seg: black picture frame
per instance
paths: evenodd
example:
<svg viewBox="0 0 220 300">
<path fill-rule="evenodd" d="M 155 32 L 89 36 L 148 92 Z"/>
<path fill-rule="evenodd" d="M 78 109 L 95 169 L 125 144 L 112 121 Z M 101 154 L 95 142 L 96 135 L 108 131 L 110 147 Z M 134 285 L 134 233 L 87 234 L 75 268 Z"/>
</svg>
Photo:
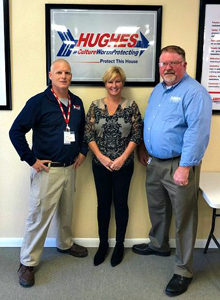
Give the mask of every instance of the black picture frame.
<svg viewBox="0 0 220 300">
<path fill-rule="evenodd" d="M 200 82 L 206 87 L 210 94 L 212 98 L 213 102 L 213 106 L 212 110 L 213 114 L 220 114 L 220 92 L 219 95 L 219 100 L 215 102 L 215 98 L 212 97 L 212 91 L 210 91 L 208 85 L 207 87 L 208 82 L 207 84 L 203 84 L 203 79 L 202 81 L 203 75 L 204 57 L 206 54 L 204 51 L 207 41 L 205 41 L 205 33 L 206 11 L 207 5 L 219 5 L 219 10 L 220 8 L 220 1 L 218 0 L 200 0 L 200 4 L 199 23 L 198 39 L 197 52 L 197 59 L 196 76 L 196 80 Z M 220 25 L 219 27 L 219 34 L 220 32 Z M 220 49 L 220 44 L 219 46 L 219 51 Z"/>
<path fill-rule="evenodd" d="M 58 57 L 54 56 L 53 59 L 51 53 L 55 53 L 55 49 L 51 46 L 54 45 L 54 33 L 52 34 L 51 14 L 55 11 L 59 11 L 65 10 L 66 13 L 69 10 L 74 10 L 79 11 L 84 10 L 93 12 L 94 10 L 101 15 L 100 11 L 109 11 L 113 13 L 117 14 L 117 11 L 121 11 L 130 13 L 141 12 L 155 12 L 156 17 L 155 24 L 155 29 L 154 36 L 156 36 L 156 42 L 149 45 L 155 49 L 150 51 L 154 51 L 153 59 L 148 59 L 152 67 L 150 70 L 153 75 L 151 80 L 144 80 L 144 77 L 139 80 L 136 78 L 131 78 L 130 80 L 128 75 L 127 77 L 126 86 L 155 86 L 160 80 L 158 64 L 161 46 L 161 37 L 162 15 L 162 6 L 148 5 L 95 5 L 73 4 L 45 4 L 45 12 L 46 34 L 46 74 L 47 84 L 51 83 L 50 82 L 49 77 L 49 73 L 51 62 Z M 98 86 L 103 86 L 102 79 L 100 75 L 97 80 L 95 77 L 91 80 L 91 74 L 88 77 L 77 79 L 76 74 L 74 74 L 74 70 L 79 70 L 79 67 L 73 68 L 71 64 L 73 72 L 73 78 L 71 84 L 77 85 Z M 89 66 L 89 72 L 91 72 L 92 68 L 98 67 L 91 63 Z M 74 34 L 71 35 L 74 41 L 78 41 Z M 138 47 L 138 45 L 143 45 L 138 41 L 135 47 Z M 61 45 L 59 47 L 61 50 L 62 42 L 64 41 L 60 41 Z M 87 32 L 91 32 L 89 27 Z M 118 64 L 123 68 L 125 66 Z M 73 18 L 71 18 L 71 22 L 73 22 Z M 143 68 L 144 64 L 140 67 Z M 114 60 L 118 62 L 118 59 Z M 106 66 L 110 66 L 108 63 Z M 60 35 L 58 40 L 61 38 Z"/>
<path fill-rule="evenodd" d="M 2 3 L 1 2 L 3 20 L 1 28 L 1 34 L 4 38 L 4 46 L 2 49 L 1 57 L 2 57 L 1 65 L 1 69 L 4 70 L 5 68 L 5 73 L 4 71 L 2 72 L 3 80 L 2 84 L 5 89 L 5 92 L 1 91 L 3 94 L 0 100 L 0 110 L 11 110 L 12 108 L 11 95 L 11 73 L 10 52 L 10 40 L 9 19 L 9 0 L 0 0 Z"/>
</svg>

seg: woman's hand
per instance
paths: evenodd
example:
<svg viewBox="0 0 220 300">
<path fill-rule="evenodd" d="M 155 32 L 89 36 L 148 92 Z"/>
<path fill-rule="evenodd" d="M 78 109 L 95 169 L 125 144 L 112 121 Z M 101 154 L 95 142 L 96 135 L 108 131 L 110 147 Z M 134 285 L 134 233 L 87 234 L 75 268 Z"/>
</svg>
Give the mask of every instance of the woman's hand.
<svg viewBox="0 0 220 300">
<path fill-rule="evenodd" d="M 97 145 L 95 141 L 91 141 L 89 144 L 89 146 L 91 150 L 94 154 L 104 167 L 105 167 L 110 171 L 112 171 L 110 167 L 113 162 L 110 158 L 102 154 Z"/>
<path fill-rule="evenodd" d="M 100 153 L 101 154 L 97 155 L 97 159 L 101 162 L 101 164 L 105 167 L 110 171 L 112 171 L 112 168 L 111 168 L 113 161 L 108 157 Z"/>
<path fill-rule="evenodd" d="M 111 165 L 111 169 L 114 170 L 120 170 L 120 169 L 124 164 L 125 160 L 126 160 L 122 154 L 121 156 L 120 156 L 113 161 Z"/>
</svg>

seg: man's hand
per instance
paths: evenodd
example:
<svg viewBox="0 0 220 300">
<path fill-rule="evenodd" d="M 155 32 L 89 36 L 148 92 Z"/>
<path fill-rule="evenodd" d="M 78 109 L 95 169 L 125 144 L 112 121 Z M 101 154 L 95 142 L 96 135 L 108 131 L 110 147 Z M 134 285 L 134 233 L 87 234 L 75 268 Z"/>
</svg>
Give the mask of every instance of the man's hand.
<svg viewBox="0 0 220 300">
<path fill-rule="evenodd" d="M 49 163 L 52 161 L 48 160 L 41 160 L 37 159 L 37 160 L 32 166 L 37 172 L 41 172 L 43 170 L 47 172 L 49 172 L 49 168 L 43 164 L 45 163 Z"/>
<path fill-rule="evenodd" d="M 76 169 L 83 163 L 86 157 L 86 156 L 80 153 L 79 154 L 76 158 L 73 165 L 73 168 Z"/>
<path fill-rule="evenodd" d="M 184 186 L 188 184 L 188 180 L 190 167 L 185 167 L 179 166 L 176 170 L 173 177 L 174 181 L 177 185 Z"/>
<path fill-rule="evenodd" d="M 147 164 L 149 156 L 145 147 L 144 143 L 142 142 L 139 146 L 138 144 L 137 151 L 138 159 L 141 164 L 145 166 L 147 166 Z"/>
</svg>

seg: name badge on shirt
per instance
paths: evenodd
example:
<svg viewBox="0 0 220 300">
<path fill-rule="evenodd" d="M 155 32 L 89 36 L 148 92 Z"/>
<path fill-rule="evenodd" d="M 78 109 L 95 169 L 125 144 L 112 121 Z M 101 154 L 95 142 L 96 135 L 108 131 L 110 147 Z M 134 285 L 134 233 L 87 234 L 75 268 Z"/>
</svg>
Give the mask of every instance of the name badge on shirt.
<svg viewBox="0 0 220 300">
<path fill-rule="evenodd" d="M 151 163 L 152 159 L 153 158 L 149 156 L 147 163 L 149 165 Z"/>
<path fill-rule="evenodd" d="M 65 129 L 64 134 L 64 143 L 65 145 L 70 144 L 73 142 L 75 142 L 75 135 L 74 131 L 66 131 Z"/>
</svg>

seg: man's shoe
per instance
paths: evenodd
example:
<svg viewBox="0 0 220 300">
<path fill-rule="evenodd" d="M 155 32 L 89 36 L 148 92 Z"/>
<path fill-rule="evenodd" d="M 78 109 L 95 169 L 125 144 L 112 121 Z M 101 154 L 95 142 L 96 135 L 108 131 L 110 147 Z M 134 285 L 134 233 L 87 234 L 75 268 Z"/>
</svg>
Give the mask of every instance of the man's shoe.
<svg viewBox="0 0 220 300">
<path fill-rule="evenodd" d="M 18 272 L 19 282 L 21 286 L 25 287 L 29 287 L 33 286 L 35 282 L 34 271 L 34 267 L 24 266 L 26 265 L 20 264 L 20 266 L 17 272 Z"/>
<path fill-rule="evenodd" d="M 166 295 L 171 296 L 177 296 L 185 292 L 187 289 L 192 280 L 192 278 L 189 278 L 176 274 L 175 273 L 169 282 L 165 290 Z"/>
<path fill-rule="evenodd" d="M 57 251 L 63 253 L 69 254 L 76 257 L 84 257 L 88 256 L 88 252 L 87 248 L 84 247 L 74 243 L 71 248 L 64 250 L 57 248 Z"/>
<path fill-rule="evenodd" d="M 123 261 L 124 250 L 124 246 L 122 242 L 122 244 L 118 244 L 116 243 L 111 259 L 111 263 L 112 267 L 114 267 L 121 263 L 122 259 Z"/>
<path fill-rule="evenodd" d="M 109 245 L 108 243 L 100 243 L 99 247 L 94 257 L 94 265 L 97 266 L 102 263 L 103 263 L 106 257 L 108 251 Z"/>
<path fill-rule="evenodd" d="M 144 244 L 139 244 L 133 245 L 132 250 L 134 253 L 142 255 L 149 255 L 166 256 L 170 256 L 171 252 L 171 251 L 162 252 L 160 251 L 155 250 L 150 248 L 148 244 L 146 244 L 142 243 Z"/>
</svg>

